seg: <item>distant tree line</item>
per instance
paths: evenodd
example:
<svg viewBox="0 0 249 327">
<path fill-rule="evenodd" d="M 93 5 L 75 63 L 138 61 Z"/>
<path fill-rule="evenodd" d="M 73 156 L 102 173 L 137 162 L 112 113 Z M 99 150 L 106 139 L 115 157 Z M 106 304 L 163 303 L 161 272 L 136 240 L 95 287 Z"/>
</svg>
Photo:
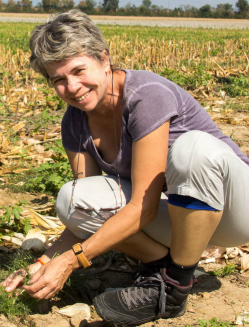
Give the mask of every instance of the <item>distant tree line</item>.
<svg viewBox="0 0 249 327">
<path fill-rule="evenodd" d="M 177 8 L 173 9 L 166 8 L 152 4 L 151 0 L 143 0 L 142 5 L 138 6 L 133 5 L 130 3 L 123 7 L 119 7 L 119 0 L 104 0 L 97 5 L 96 0 L 80 0 L 77 4 L 72 0 L 43 0 L 34 7 L 31 0 L 0 0 L 0 12 L 25 12 L 50 13 L 69 10 L 73 8 L 77 8 L 90 15 L 108 15 L 131 16 L 146 16 L 175 17 L 226 18 L 249 18 L 249 4 L 247 0 L 238 0 L 234 9 L 230 3 L 218 4 L 216 8 L 208 4 L 203 6 L 198 9 L 190 5 L 183 5 Z"/>
</svg>

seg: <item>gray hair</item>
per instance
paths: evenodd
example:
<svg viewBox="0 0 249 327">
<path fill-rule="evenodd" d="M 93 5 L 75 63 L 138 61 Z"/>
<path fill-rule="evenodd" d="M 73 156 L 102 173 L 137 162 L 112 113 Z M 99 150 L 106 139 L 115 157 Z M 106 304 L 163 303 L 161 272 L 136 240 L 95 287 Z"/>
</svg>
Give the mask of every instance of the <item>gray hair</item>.
<svg viewBox="0 0 249 327">
<path fill-rule="evenodd" d="M 98 27 L 96 26 L 88 16 L 79 10 L 74 9 L 67 12 L 54 15 L 51 18 L 46 24 L 42 25 L 36 26 L 31 36 L 29 44 L 31 52 L 30 63 L 32 68 L 43 75 L 49 81 L 49 77 L 46 71 L 46 67 L 49 63 L 56 62 L 71 58 L 76 55 L 83 54 L 91 57 L 101 62 L 103 59 L 103 50 L 107 50 L 107 54 L 109 57 L 109 50 Z"/>
</svg>

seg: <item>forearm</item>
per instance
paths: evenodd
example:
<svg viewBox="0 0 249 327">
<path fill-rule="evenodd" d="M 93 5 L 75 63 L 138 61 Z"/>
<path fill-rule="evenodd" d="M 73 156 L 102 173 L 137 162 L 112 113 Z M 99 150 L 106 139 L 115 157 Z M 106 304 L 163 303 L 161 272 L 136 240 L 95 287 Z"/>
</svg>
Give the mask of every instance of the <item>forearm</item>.
<svg viewBox="0 0 249 327">
<path fill-rule="evenodd" d="M 58 255 L 60 255 L 71 249 L 73 244 L 78 243 L 82 243 L 82 239 L 81 239 L 77 237 L 67 228 L 66 228 L 61 235 L 58 240 L 55 241 L 47 250 L 41 257 L 41 260 L 46 263 L 54 257 Z"/>
<path fill-rule="evenodd" d="M 129 203 L 116 214 L 103 224 L 101 228 L 93 235 L 82 244 L 83 251 L 87 258 L 90 260 L 97 256 L 117 247 L 118 245 L 123 243 L 126 240 L 134 235 L 153 219 L 151 214 L 142 214 L 142 208 L 136 207 Z"/>
<path fill-rule="evenodd" d="M 130 238 L 140 230 L 147 224 L 156 216 L 156 212 L 147 212 L 142 214 L 142 207 L 131 205 L 133 204 L 129 203 L 117 213 L 105 222 L 99 230 L 89 238 L 84 241 L 80 240 L 84 254 L 89 261 L 98 256 L 108 251 L 116 248 L 126 240 Z M 70 246 L 69 250 L 64 252 L 62 255 L 66 260 L 73 270 L 79 268 L 81 265 L 78 260 Z M 75 241 L 71 246 L 76 243 Z"/>
</svg>

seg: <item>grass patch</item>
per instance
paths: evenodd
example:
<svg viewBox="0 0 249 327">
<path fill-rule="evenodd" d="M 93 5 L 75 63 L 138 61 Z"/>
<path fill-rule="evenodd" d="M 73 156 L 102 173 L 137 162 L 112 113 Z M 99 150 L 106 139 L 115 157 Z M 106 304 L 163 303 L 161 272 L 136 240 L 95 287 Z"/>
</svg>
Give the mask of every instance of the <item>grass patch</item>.
<svg viewBox="0 0 249 327">
<path fill-rule="evenodd" d="M 8 293 L 5 291 L 4 287 L 0 286 L 0 314 L 5 314 L 11 321 L 16 316 L 22 316 L 23 318 L 29 314 L 34 313 L 37 309 L 38 301 L 30 296 L 22 290 L 18 290 Z M 27 266 L 34 262 L 34 258 L 29 252 L 21 250 L 17 250 L 14 254 L 9 256 L 9 261 L 3 266 L 4 270 L 1 270 L 1 282 L 11 274 L 18 270 L 22 268 L 26 270 Z M 28 273 L 25 279 L 25 283 L 30 279 L 30 275 Z"/>
<path fill-rule="evenodd" d="M 228 106 L 229 106 L 229 108 L 236 111 L 241 112 L 249 113 L 249 103 L 247 102 L 243 102 L 237 101 L 235 102 L 230 102 Z"/>
<path fill-rule="evenodd" d="M 216 318 L 212 318 L 211 320 L 198 320 L 199 324 L 200 327 L 228 327 L 232 326 L 229 322 L 223 321 L 222 321 Z"/>
<path fill-rule="evenodd" d="M 192 325 L 192 324 L 184 326 L 187 327 L 192 327 L 196 326 L 203 327 L 226 327 L 235 326 L 229 322 L 225 321 L 222 321 L 216 318 L 213 318 L 209 320 L 202 320 L 198 319 L 197 321 L 197 325 L 196 323 Z"/>
<path fill-rule="evenodd" d="M 220 277 L 225 277 L 230 275 L 236 272 L 236 265 L 232 264 L 228 264 L 230 265 L 227 265 L 219 269 L 212 271 L 211 271 L 207 273 L 213 276 Z"/>
<path fill-rule="evenodd" d="M 5 315 L 11 320 L 16 316 L 24 316 L 24 317 L 34 312 L 37 306 L 37 301 L 32 298 L 25 292 L 22 293 L 17 296 L 12 293 L 11 294 L 6 292 L 2 286 L 0 286 L 0 314 L 4 314 Z"/>
</svg>

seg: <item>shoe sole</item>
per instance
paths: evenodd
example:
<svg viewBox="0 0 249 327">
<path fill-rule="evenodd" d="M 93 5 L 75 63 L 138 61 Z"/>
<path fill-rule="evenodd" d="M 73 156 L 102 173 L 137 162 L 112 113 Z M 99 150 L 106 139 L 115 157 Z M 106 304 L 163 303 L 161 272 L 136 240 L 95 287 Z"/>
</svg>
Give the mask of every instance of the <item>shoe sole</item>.
<svg viewBox="0 0 249 327">
<path fill-rule="evenodd" d="M 98 300 L 97 302 L 95 298 L 93 301 L 93 302 L 95 309 L 98 315 L 105 321 L 109 324 L 111 324 L 115 327 L 135 327 L 148 322 L 154 321 L 158 319 L 165 319 L 176 318 L 184 315 L 186 311 L 187 303 L 187 298 L 185 301 L 180 312 L 176 314 L 172 314 L 166 317 L 160 316 L 160 315 L 152 319 L 149 318 L 144 320 L 139 323 L 131 324 L 127 324 L 117 323 L 111 320 L 105 319 L 104 320 L 103 315 L 101 311 L 98 306 Z"/>
</svg>

